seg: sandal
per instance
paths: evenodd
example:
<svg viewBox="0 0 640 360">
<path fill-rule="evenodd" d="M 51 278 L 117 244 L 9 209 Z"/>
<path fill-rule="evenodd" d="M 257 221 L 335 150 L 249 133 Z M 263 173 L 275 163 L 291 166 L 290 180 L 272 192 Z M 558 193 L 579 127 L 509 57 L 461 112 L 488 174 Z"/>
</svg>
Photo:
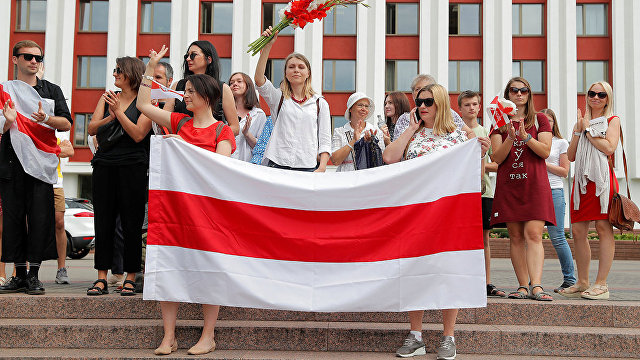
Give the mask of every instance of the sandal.
<svg viewBox="0 0 640 360">
<path fill-rule="evenodd" d="M 96 296 L 105 295 L 109 293 L 108 290 L 108 286 L 106 280 L 102 279 L 97 279 L 97 280 L 93 282 L 92 287 L 88 288 L 87 293 L 88 296 Z M 96 285 L 99 283 L 103 284 L 103 288 L 102 288 Z"/>
<path fill-rule="evenodd" d="M 597 300 L 605 300 L 609 299 L 609 293 L 607 285 L 594 285 L 581 293 L 581 297 L 586 299 Z"/>
<path fill-rule="evenodd" d="M 508 298 L 513 299 L 528 299 L 528 295 L 529 291 L 528 287 L 523 286 L 519 286 L 516 291 L 512 292 L 508 295 Z M 526 293 L 518 291 L 521 289 L 523 289 L 527 291 Z"/>
<path fill-rule="evenodd" d="M 553 299 L 552 295 L 544 291 L 543 287 L 540 285 L 534 285 L 531 287 L 531 291 L 529 297 L 529 298 L 538 301 L 553 301 Z M 541 291 L 540 292 L 533 294 L 533 289 L 537 287 L 541 289 Z"/>
<path fill-rule="evenodd" d="M 562 290 L 558 291 L 558 294 L 568 298 L 580 298 L 582 292 L 586 291 L 589 287 L 582 287 L 577 284 L 575 284 L 571 286 Z"/>
<path fill-rule="evenodd" d="M 487 296 L 500 297 L 504 298 L 505 296 L 506 298 L 506 294 L 503 290 L 497 289 L 495 285 L 491 284 L 487 284 L 486 286 L 487 292 Z"/>
<path fill-rule="evenodd" d="M 121 297 L 122 296 L 134 296 L 135 294 L 135 282 L 131 280 L 126 280 L 123 282 L 123 286 L 120 292 Z M 127 285 L 131 285 L 134 287 L 127 287 Z"/>
</svg>

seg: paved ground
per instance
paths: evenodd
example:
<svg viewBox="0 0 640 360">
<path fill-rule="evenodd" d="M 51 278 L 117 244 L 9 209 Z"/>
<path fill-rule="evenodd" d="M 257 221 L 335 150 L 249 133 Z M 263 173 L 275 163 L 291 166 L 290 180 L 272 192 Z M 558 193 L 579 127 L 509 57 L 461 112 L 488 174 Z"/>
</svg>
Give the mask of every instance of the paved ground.
<svg viewBox="0 0 640 360">
<path fill-rule="evenodd" d="M 68 272 L 72 283 L 71 285 L 59 285 L 54 283 L 56 268 L 56 261 L 49 261 L 43 263 L 40 273 L 48 294 L 63 294 L 67 293 L 80 294 L 85 293 L 88 286 L 96 279 L 97 273 L 93 268 L 93 253 L 80 260 L 73 260 L 67 259 Z M 611 294 L 611 300 L 627 300 L 640 301 L 640 261 L 619 260 L 614 262 L 608 279 L 608 283 Z M 516 289 L 517 282 L 509 259 L 492 259 L 492 283 L 508 292 Z M 562 283 L 562 276 L 558 259 L 545 260 L 543 276 L 543 284 L 550 293 L 554 288 Z M 595 279 L 598 263 L 597 261 L 591 261 L 590 281 Z M 7 266 L 7 270 L 11 270 L 11 266 Z"/>
</svg>

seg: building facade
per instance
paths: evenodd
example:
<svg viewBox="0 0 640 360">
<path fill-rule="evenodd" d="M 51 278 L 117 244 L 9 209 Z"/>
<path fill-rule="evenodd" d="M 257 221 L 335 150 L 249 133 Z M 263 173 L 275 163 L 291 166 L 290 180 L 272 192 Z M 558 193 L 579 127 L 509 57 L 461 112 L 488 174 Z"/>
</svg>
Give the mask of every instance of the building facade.
<svg viewBox="0 0 640 360">
<path fill-rule="evenodd" d="M 361 91 L 375 99 L 377 115 L 382 113 L 385 93 L 398 90 L 408 92 L 411 80 L 417 73 L 429 73 L 450 90 L 453 108 L 457 108 L 457 94 L 465 89 L 477 90 L 488 100 L 501 92 L 510 76 L 522 75 L 531 82 L 536 109 L 551 108 L 557 113 L 561 132 L 569 138 L 575 121 L 577 108 L 584 110 L 586 88 L 594 81 L 605 79 L 614 86 L 615 114 L 620 115 L 627 142 L 625 148 L 628 154 L 638 154 L 640 127 L 635 125 L 635 103 L 640 95 L 640 72 L 635 65 L 640 61 L 640 29 L 633 21 L 640 18 L 640 0 L 367 0 L 368 6 L 339 8 L 329 13 L 324 22 L 311 24 L 304 29 L 283 31 L 272 51 L 267 73 L 275 84 L 283 78 L 283 59 L 293 50 L 304 54 L 311 60 L 314 89 L 321 92 L 330 105 L 334 127 L 343 125 L 347 97 L 354 91 Z M 253 75 L 257 59 L 246 53 L 247 45 L 258 37 L 264 27 L 278 22 L 278 11 L 286 5 L 286 0 L 109 0 L 9 0 L 0 2 L 0 81 L 15 78 L 10 51 L 16 41 L 32 38 L 45 49 L 45 78 L 61 86 L 68 100 L 75 122 L 69 136 L 77 152 L 65 165 L 65 191 L 68 196 L 90 197 L 91 154 L 87 144 L 87 124 L 98 100 L 105 88 L 113 88 L 112 70 L 118 56 L 135 56 L 144 60 L 150 49 L 168 45 L 176 80 L 181 78 L 183 56 L 191 42 L 197 39 L 209 40 L 215 45 L 221 59 L 222 79 L 226 81 L 232 72 L 241 71 Z M 629 156 L 629 173 L 634 194 L 640 191 L 640 157 Z M 616 157 L 616 171 L 619 178 L 623 177 L 620 148 Z"/>
</svg>

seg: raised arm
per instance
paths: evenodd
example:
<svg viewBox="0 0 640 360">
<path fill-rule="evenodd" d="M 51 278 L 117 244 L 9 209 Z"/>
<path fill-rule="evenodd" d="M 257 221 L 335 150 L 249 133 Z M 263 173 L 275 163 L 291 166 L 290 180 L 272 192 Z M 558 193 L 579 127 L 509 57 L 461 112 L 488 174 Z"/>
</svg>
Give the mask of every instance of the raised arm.
<svg viewBox="0 0 640 360">
<path fill-rule="evenodd" d="M 240 130 L 238 116 L 233 94 L 230 88 L 227 84 L 223 84 L 222 93 L 223 93 L 222 100 L 222 106 L 225 117 L 230 127 L 233 132 L 234 136 L 238 135 Z"/>
<path fill-rule="evenodd" d="M 159 108 L 151 104 L 151 85 L 152 81 L 148 78 L 153 78 L 154 70 L 157 64 L 164 56 L 168 50 L 168 49 L 164 44 L 159 52 L 151 50 L 149 55 L 150 59 L 147 65 L 138 93 L 137 107 L 143 114 L 154 122 L 171 130 L 171 112 Z"/>
<path fill-rule="evenodd" d="M 266 64 L 272 47 L 277 38 L 278 35 L 276 31 L 274 38 L 262 49 L 259 57 L 254 77 L 254 81 L 257 86 L 263 86 L 266 80 L 265 74 L 266 68 Z M 272 28 L 270 25 L 262 34 L 262 36 L 270 36 L 272 33 Z"/>
</svg>

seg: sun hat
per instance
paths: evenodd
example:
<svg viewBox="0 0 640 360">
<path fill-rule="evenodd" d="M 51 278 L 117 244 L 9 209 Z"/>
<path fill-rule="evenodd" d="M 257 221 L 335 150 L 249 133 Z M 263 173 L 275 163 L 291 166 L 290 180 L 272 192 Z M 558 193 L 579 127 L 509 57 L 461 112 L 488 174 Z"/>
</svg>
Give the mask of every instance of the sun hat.
<svg viewBox="0 0 640 360">
<path fill-rule="evenodd" d="M 347 108 L 345 112 L 345 117 L 347 121 L 350 121 L 350 113 L 349 111 L 353 105 L 357 102 L 362 99 L 368 99 L 370 105 L 369 109 L 369 113 L 365 120 L 372 116 L 375 110 L 375 105 L 372 98 L 368 97 L 364 93 L 360 92 L 357 92 L 352 94 L 349 98 L 347 102 Z"/>
</svg>

